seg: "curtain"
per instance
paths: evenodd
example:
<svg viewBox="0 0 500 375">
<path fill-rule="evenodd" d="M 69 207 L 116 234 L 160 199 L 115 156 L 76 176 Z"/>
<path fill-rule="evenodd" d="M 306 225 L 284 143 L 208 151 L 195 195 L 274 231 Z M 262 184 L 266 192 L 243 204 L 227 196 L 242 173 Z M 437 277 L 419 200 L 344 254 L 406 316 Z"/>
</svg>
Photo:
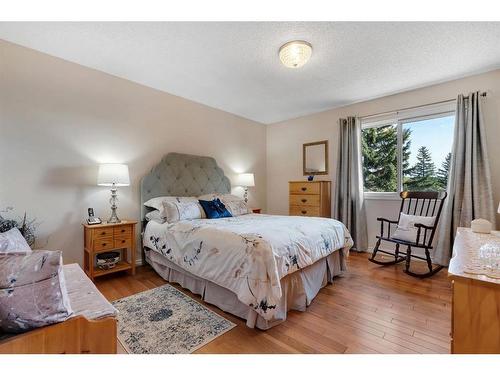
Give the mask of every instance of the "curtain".
<svg viewBox="0 0 500 375">
<path fill-rule="evenodd" d="M 481 97 L 479 91 L 469 94 L 468 99 L 460 94 L 457 99 L 454 139 L 447 191 L 448 195 L 445 207 L 439 225 L 439 233 L 434 262 L 446 266 L 451 257 L 453 243 L 457 227 L 470 227 L 471 221 L 477 218 L 482 218 L 490 221 L 495 228 L 495 213 L 489 164 L 486 146 L 486 138 Z"/>
<path fill-rule="evenodd" d="M 366 251 L 368 247 L 366 217 L 363 194 L 363 185 L 361 165 L 361 126 L 359 120 L 353 117 L 339 120 L 339 126 L 340 130 L 338 160 L 334 206 L 334 217 L 345 224 L 352 236 L 354 243 L 353 249 L 360 251 Z"/>
</svg>

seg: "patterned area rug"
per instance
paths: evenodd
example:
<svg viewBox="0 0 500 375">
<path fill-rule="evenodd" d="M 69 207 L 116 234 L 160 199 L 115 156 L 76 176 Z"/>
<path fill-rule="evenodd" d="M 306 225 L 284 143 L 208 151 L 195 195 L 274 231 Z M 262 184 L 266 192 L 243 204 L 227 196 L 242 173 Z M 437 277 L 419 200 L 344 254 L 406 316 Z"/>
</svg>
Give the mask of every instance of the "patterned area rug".
<svg viewBox="0 0 500 375">
<path fill-rule="evenodd" d="M 118 316 L 118 337 L 121 343 L 129 353 L 138 354 L 182 354 L 191 353 L 228 331 L 235 327 L 235 324 L 208 309 L 199 303 L 170 285 L 165 285 L 112 302 L 119 311 Z"/>
</svg>

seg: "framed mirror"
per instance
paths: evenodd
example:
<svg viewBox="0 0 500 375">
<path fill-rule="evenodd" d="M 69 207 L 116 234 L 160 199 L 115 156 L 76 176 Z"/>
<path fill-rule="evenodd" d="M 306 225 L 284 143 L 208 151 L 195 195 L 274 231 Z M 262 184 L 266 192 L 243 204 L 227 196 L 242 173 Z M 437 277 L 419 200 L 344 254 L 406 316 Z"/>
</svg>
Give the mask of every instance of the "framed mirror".
<svg viewBox="0 0 500 375">
<path fill-rule="evenodd" d="M 303 144 L 303 176 L 316 175 L 324 175 L 328 174 L 328 140 L 323 140 L 325 141 L 321 141 Z"/>
</svg>

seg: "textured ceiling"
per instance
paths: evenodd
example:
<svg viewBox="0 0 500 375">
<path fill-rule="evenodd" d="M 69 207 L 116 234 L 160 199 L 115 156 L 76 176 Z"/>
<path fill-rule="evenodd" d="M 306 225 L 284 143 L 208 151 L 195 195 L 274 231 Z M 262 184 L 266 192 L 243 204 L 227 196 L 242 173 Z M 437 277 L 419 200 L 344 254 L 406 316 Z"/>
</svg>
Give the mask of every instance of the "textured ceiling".
<svg viewBox="0 0 500 375">
<path fill-rule="evenodd" d="M 448 80 L 500 67 L 500 23 L 339 23 L 249 22 L 245 23 L 221 22 L 182 23 L 178 22 L 144 23 L 18 23 L 0 22 L 0 38 L 74 62 L 263 123 L 272 123 L 344 105 Z M 300 69 L 288 69 L 281 65 L 278 56 L 278 48 L 291 39 L 308 40 L 314 48 L 310 62 Z"/>
</svg>

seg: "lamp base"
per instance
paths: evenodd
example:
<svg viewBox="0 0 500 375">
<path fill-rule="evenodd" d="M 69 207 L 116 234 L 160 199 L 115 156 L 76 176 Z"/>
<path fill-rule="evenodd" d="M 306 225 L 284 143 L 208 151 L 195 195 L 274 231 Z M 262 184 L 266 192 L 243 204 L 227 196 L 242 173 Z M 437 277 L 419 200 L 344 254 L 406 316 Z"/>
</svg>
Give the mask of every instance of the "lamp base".
<svg viewBox="0 0 500 375">
<path fill-rule="evenodd" d="M 116 202 L 117 204 L 117 189 L 114 183 L 111 189 L 111 197 L 109 201 L 111 205 L 111 215 L 107 222 L 112 224 L 115 223 L 120 223 L 121 221 L 118 217 L 116 213 L 117 207 Z"/>
<path fill-rule="evenodd" d="M 248 203 L 248 187 L 245 187 L 244 190 L 244 199 L 245 203 Z"/>
<path fill-rule="evenodd" d="M 111 224 L 116 223 L 121 223 L 121 221 L 117 216 L 112 214 L 110 218 L 107 221 L 107 223 Z"/>
</svg>

